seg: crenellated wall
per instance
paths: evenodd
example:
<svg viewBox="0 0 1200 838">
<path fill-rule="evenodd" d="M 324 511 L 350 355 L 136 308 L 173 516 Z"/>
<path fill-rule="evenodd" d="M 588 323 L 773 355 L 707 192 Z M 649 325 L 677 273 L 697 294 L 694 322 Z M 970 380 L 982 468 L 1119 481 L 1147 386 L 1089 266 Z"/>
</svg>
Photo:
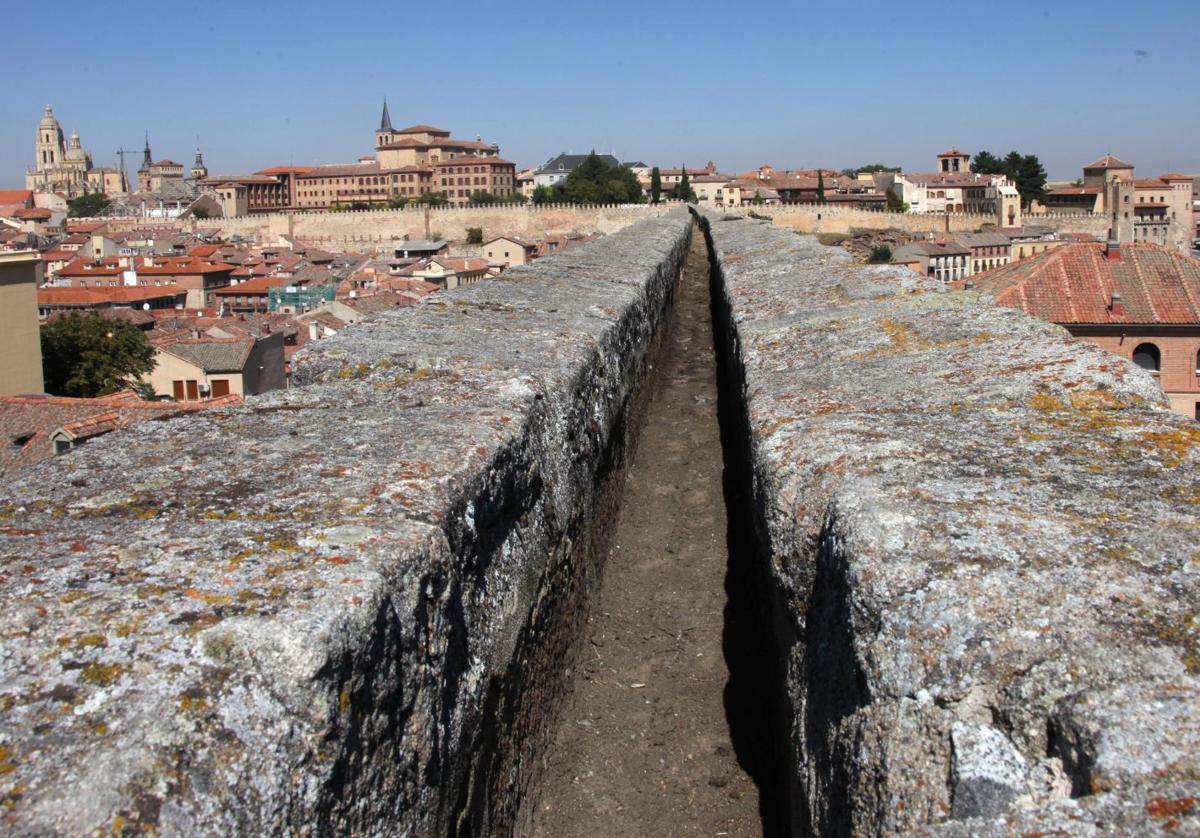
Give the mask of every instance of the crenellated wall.
<svg viewBox="0 0 1200 838">
<path fill-rule="evenodd" d="M 233 407 L 123 430 L 25 472 L 0 491 L 0 825 L 7 834 L 508 834 L 518 829 L 595 579 L 690 236 L 693 220 L 679 209 L 537 264 L 364 322 L 316 345 L 295 369 L 298 386 Z M 778 758 L 789 793 L 792 833 L 977 835 L 1200 830 L 1200 552 L 1200 429 L 1168 411 L 1154 380 L 1127 362 L 968 292 L 951 293 L 897 269 L 855 266 L 844 253 L 761 221 L 714 215 L 702 219 L 713 263 L 723 431 L 728 437 L 738 564 L 761 589 L 761 641 L 775 667 Z"/>
</svg>

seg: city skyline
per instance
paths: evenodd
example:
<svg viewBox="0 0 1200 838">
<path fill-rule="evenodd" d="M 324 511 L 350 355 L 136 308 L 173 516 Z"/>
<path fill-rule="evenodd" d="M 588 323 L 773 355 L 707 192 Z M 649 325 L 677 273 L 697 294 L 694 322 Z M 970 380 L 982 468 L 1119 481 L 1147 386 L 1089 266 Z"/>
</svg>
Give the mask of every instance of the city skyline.
<svg viewBox="0 0 1200 838">
<path fill-rule="evenodd" d="M 522 167 L 537 165 L 561 152 L 599 151 L 663 166 L 702 165 L 711 159 L 725 172 L 745 171 L 767 162 L 779 167 L 851 167 L 875 162 L 926 172 L 944 148 L 1038 154 L 1053 180 L 1072 179 L 1093 158 L 1109 152 L 1137 165 L 1139 172 L 1200 171 L 1200 117 L 1181 85 L 1200 71 L 1200 61 L 1176 33 L 1194 30 L 1200 14 L 1191 3 L 1169 2 L 1133 21 L 1114 3 L 1064 2 L 1046 10 L 1029 3 L 1006 7 L 1005 14 L 926 1 L 897 9 L 876 1 L 809 10 L 778 2 L 741 7 L 741 22 L 730 26 L 727 9 L 712 3 L 665 3 L 648 10 L 621 2 L 603 25 L 583 11 L 536 2 L 515 10 L 492 2 L 473 3 L 448 25 L 445 13 L 406 11 L 403 27 L 435 34 L 427 46 L 365 49 L 361 41 L 312 24 L 277 33 L 279 11 L 220 3 L 164 10 L 139 26 L 135 62 L 120 49 L 88 50 L 48 63 L 39 44 L 17 44 L 18 60 L 42 68 L 37 81 L 1 93 L 7 118 L 0 130 L 0 186 L 18 188 L 33 160 L 34 129 L 46 103 L 52 105 L 66 132 L 77 131 L 99 167 L 117 165 L 116 148 L 140 150 L 147 130 L 155 156 L 188 164 L 198 138 L 212 174 L 248 173 L 272 165 L 350 162 L 373 151 L 369 141 L 386 96 L 395 124 L 428 123 L 500 144 L 502 154 Z M 390 19 L 389 7 L 374 2 L 358 4 L 344 23 Z M 123 36 L 123 15 L 95 22 L 98 42 L 118 42 Z M 289 20 L 320 19 L 324 5 L 301 1 Z M 221 50 L 234 26 L 246 48 Z M 85 80 L 106 80 L 111 94 L 99 96 Z M 196 49 L 180 53 L 178 39 L 190 39 Z"/>
</svg>

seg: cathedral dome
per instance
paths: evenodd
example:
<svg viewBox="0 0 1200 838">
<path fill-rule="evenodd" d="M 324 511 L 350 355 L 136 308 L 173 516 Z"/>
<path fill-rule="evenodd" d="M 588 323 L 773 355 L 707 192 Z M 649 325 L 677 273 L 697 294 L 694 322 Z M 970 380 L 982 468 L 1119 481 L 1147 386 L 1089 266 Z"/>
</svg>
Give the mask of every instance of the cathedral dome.
<svg viewBox="0 0 1200 838">
<path fill-rule="evenodd" d="M 43 117 L 39 123 L 39 129 L 60 130 L 59 124 L 53 113 L 53 111 L 50 105 L 46 105 Z"/>
</svg>

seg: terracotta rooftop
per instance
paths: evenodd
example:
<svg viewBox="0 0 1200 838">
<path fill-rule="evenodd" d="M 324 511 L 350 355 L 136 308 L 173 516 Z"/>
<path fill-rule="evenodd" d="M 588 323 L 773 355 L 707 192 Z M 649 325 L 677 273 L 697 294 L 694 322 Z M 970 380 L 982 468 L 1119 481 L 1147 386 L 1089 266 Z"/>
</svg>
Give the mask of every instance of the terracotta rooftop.
<svg viewBox="0 0 1200 838">
<path fill-rule="evenodd" d="M 437 128 L 426 124 L 416 124 L 394 132 L 397 134 L 409 134 L 424 133 L 444 135 L 448 137 L 451 133 L 444 129 Z"/>
<path fill-rule="evenodd" d="M 251 294 L 263 295 L 268 293 L 270 288 L 291 285 L 292 279 L 282 277 L 264 276 L 246 280 L 235 285 L 217 289 L 214 293 L 218 296 L 235 296 Z"/>
<path fill-rule="evenodd" d="M 1083 168 L 1088 169 L 1121 169 L 1125 168 L 1130 169 L 1134 168 L 1132 164 L 1127 163 L 1111 155 L 1106 155 L 1091 163 Z"/>
<path fill-rule="evenodd" d="M 75 306 L 82 307 L 137 303 L 173 297 L 181 298 L 186 296 L 188 290 L 174 283 L 160 286 L 124 286 L 120 285 L 106 286 L 91 286 L 82 288 L 68 287 L 44 287 L 37 289 L 38 302 L 39 306 Z"/>
<path fill-rule="evenodd" d="M 970 157 L 970 155 L 955 148 L 950 148 L 952 149 L 943 152 L 937 155 L 938 158 L 957 157 Z"/>
<path fill-rule="evenodd" d="M 1150 244 L 1126 244 L 1121 246 L 1119 262 L 1106 259 L 1105 245 L 1097 243 L 1077 243 L 1062 246 L 1029 259 L 1004 266 L 974 276 L 971 281 L 976 289 L 992 295 L 999 304 L 1021 309 L 1039 318 L 1060 324 L 1109 323 L 1171 324 L 1200 324 L 1200 260 L 1190 258 L 1171 248 Z M 1109 306 L 1113 292 L 1121 294 L 1123 314 L 1114 314 Z"/>
</svg>

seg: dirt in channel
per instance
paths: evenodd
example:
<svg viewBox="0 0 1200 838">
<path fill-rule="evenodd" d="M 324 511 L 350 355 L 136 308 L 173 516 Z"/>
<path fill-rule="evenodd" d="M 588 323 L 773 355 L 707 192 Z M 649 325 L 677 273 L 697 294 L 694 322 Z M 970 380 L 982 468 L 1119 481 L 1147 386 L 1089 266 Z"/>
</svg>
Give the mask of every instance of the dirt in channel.
<svg viewBox="0 0 1200 838">
<path fill-rule="evenodd" d="M 737 617 L 727 601 L 728 572 L 727 529 L 707 258 L 703 236 L 696 230 L 655 387 L 628 475 L 611 550 L 583 641 L 572 693 L 545 758 L 540 797 L 532 816 L 533 835 L 544 838 L 615 835 L 762 835 L 758 788 L 738 760 L 749 765 L 756 746 L 737 730 L 756 709 L 738 691 L 738 626 L 726 624 Z M 736 674 L 731 684 L 727 655 Z"/>
</svg>

